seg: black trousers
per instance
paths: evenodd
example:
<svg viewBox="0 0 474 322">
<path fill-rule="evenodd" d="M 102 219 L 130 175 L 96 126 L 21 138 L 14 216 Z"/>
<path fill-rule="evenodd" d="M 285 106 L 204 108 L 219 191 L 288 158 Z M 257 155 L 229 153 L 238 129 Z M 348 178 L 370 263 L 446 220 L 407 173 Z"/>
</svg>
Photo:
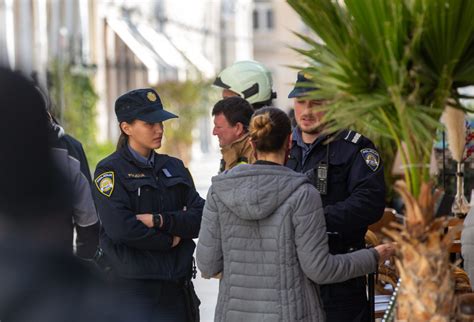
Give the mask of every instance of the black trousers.
<svg viewBox="0 0 474 322">
<path fill-rule="evenodd" d="M 186 306 L 182 284 L 168 281 L 150 280 L 144 280 L 115 278 L 113 282 L 116 295 L 120 301 L 126 307 L 122 309 L 127 312 L 126 321 L 141 322 L 152 322 L 156 321 L 165 322 L 187 322 Z"/>
<path fill-rule="evenodd" d="M 366 277 L 363 276 L 340 283 L 321 285 L 320 290 L 326 317 L 327 322 L 368 322 L 370 317 L 368 303 L 366 287 Z"/>
</svg>

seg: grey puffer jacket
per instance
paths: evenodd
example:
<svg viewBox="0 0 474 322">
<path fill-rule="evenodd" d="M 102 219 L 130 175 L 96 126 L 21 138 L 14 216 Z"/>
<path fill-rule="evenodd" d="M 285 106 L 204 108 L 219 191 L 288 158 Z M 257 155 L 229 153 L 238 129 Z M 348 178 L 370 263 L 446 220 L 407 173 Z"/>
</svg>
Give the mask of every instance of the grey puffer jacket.
<svg viewBox="0 0 474 322">
<path fill-rule="evenodd" d="M 463 257 L 464 263 L 464 268 L 467 273 L 472 284 L 474 284 L 474 207 L 472 207 L 464 220 L 462 233 L 461 238 L 461 252 Z"/>
<path fill-rule="evenodd" d="M 342 281 L 374 271 L 377 264 L 377 254 L 375 250 L 363 250 L 343 255 L 330 255 L 328 250 L 326 228 L 321 200 L 318 192 L 307 180 L 305 176 L 281 165 L 241 165 L 213 178 L 205 206 L 197 249 L 197 264 L 202 273 L 209 276 L 222 272 L 214 321 L 325 321 L 317 284 L 333 283 Z"/>
</svg>

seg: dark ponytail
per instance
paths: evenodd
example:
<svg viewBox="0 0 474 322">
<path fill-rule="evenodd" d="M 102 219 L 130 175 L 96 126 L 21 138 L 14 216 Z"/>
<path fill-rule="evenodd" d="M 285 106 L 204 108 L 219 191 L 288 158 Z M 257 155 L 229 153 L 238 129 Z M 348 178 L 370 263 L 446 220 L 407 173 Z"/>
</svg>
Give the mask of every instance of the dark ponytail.
<svg viewBox="0 0 474 322">
<path fill-rule="evenodd" d="M 118 140 L 116 147 L 116 151 L 117 151 L 123 148 L 127 145 L 128 141 L 128 135 L 123 132 L 121 128 L 121 133 Z"/>
</svg>

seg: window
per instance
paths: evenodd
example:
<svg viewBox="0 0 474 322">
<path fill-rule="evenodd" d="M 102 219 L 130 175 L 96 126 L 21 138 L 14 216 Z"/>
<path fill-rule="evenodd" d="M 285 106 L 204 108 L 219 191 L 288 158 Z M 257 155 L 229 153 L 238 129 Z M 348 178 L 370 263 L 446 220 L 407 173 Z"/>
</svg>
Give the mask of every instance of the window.
<svg viewBox="0 0 474 322">
<path fill-rule="evenodd" d="M 274 22 L 273 11 L 272 9 L 269 9 L 266 11 L 267 29 L 272 30 L 274 26 Z"/>
<path fill-rule="evenodd" d="M 274 13 L 272 4 L 268 1 L 258 1 L 254 3 L 253 20 L 253 30 L 260 32 L 267 32 L 273 30 L 275 25 L 274 17 Z"/>
<path fill-rule="evenodd" d="M 254 30 L 258 30 L 259 28 L 259 12 L 256 10 L 254 10 L 253 13 L 253 28 Z"/>
</svg>

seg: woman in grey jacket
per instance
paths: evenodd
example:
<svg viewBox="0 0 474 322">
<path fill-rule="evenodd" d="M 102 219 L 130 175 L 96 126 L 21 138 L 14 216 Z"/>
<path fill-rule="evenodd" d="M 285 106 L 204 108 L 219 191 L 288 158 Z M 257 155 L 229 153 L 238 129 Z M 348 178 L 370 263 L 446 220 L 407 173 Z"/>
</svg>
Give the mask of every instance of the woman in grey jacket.
<svg viewBox="0 0 474 322">
<path fill-rule="evenodd" d="M 375 271 L 378 259 L 386 259 L 392 252 L 391 245 L 383 245 L 373 249 L 366 249 L 343 255 L 330 255 L 328 249 L 325 221 L 320 196 L 304 175 L 284 167 L 289 146 L 291 129 L 290 121 L 284 112 L 276 108 L 262 108 L 255 113 L 250 124 L 250 137 L 258 160 L 254 165 L 241 165 L 213 178 L 205 206 L 197 249 L 197 264 L 202 273 L 210 277 L 222 271 L 215 321 L 326 321 L 320 300 L 318 284 L 339 282 Z"/>
</svg>

